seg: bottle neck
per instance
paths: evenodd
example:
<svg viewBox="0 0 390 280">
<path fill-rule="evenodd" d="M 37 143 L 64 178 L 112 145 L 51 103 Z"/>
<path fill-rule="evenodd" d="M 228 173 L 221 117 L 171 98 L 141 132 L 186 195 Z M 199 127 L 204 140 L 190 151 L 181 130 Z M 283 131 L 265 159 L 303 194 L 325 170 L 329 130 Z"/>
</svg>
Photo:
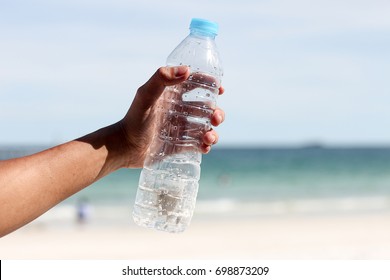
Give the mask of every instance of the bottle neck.
<svg viewBox="0 0 390 280">
<path fill-rule="evenodd" d="M 202 30 L 192 29 L 190 31 L 190 35 L 198 37 L 207 38 L 213 39 L 214 40 L 216 36 L 217 35 L 212 33 L 201 31 Z"/>
</svg>

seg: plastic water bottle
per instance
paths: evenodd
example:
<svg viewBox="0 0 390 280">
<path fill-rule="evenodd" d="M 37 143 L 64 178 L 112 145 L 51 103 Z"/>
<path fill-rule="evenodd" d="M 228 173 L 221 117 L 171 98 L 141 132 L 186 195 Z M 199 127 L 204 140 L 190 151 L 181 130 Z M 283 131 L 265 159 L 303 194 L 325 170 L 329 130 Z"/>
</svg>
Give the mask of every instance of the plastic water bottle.
<svg viewBox="0 0 390 280">
<path fill-rule="evenodd" d="M 201 153 L 200 148 L 204 134 L 211 129 L 210 119 L 216 106 L 216 102 L 223 72 L 215 41 L 218 30 L 218 25 L 210 21 L 196 18 L 191 20 L 190 29 L 190 34 L 179 44 L 167 58 L 167 66 L 188 65 L 191 72 L 188 79 L 180 84 L 166 88 L 157 104 L 158 123 L 156 132 L 141 172 L 135 204 L 133 210 L 133 217 L 136 224 L 147 227 L 170 232 L 183 232 L 190 223 L 195 206 L 200 176 Z"/>
</svg>

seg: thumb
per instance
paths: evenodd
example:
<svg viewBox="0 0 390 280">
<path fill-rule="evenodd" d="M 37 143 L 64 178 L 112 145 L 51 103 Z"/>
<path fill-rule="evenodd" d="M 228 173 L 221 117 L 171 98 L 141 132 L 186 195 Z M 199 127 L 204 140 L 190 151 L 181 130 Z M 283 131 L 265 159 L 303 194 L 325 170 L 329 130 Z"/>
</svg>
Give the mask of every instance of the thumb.
<svg viewBox="0 0 390 280">
<path fill-rule="evenodd" d="M 166 86 L 171 86 L 180 83 L 184 81 L 188 78 L 189 74 L 189 68 L 186 66 L 177 66 L 173 67 L 163 67 L 159 68 L 149 80 L 142 86 L 138 89 L 137 94 L 137 98 L 139 102 L 139 106 L 143 107 L 144 109 L 149 108 L 154 105 L 158 98 L 160 97 Z"/>
</svg>

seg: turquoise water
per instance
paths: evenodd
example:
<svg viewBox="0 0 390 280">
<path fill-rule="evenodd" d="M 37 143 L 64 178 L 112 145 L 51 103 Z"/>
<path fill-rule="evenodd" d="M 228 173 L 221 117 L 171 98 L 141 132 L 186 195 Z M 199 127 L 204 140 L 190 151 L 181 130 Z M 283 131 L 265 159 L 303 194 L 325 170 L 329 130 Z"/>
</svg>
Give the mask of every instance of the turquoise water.
<svg viewBox="0 0 390 280">
<path fill-rule="evenodd" d="M 327 149 L 318 148 L 314 149 L 215 149 L 209 154 L 203 156 L 200 185 L 198 200 L 223 199 L 230 199 L 248 201 L 265 201 L 292 198 L 308 198 L 341 197 L 376 195 L 390 195 L 390 149 Z M 83 193 L 101 202 L 130 201 L 134 198 L 139 176 L 140 170 L 130 170 L 122 169 L 105 178 Z"/>
<path fill-rule="evenodd" d="M 361 207 L 365 203 L 370 203 L 370 208 L 379 206 L 390 209 L 390 148 L 314 148 L 264 148 L 242 149 L 214 148 L 209 155 L 203 155 L 201 176 L 197 207 L 200 212 L 217 211 L 231 209 L 233 204 L 242 208 L 249 205 L 260 204 L 274 207 L 274 203 L 283 203 L 282 208 L 300 203 L 304 201 L 310 201 L 315 206 L 321 205 L 320 201 L 331 201 L 344 199 L 342 204 L 331 204 L 345 207 L 345 200 L 351 205 L 351 199 L 355 199 L 354 206 Z M 80 198 L 87 198 L 92 205 L 119 206 L 127 206 L 130 212 L 133 205 L 138 184 L 140 170 L 121 169 L 110 175 L 65 201 L 63 204 L 75 204 Z M 39 150 L 39 148 L 0 148 L 0 159 L 23 155 Z M 216 204 L 222 207 L 213 208 Z"/>
</svg>

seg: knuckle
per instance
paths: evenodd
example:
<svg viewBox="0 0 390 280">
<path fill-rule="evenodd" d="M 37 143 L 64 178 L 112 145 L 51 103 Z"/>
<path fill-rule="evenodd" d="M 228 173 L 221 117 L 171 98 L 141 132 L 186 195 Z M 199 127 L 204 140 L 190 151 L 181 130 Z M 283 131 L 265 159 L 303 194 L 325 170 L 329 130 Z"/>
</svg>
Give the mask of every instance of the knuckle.
<svg viewBox="0 0 390 280">
<path fill-rule="evenodd" d="M 169 80 L 169 74 L 166 67 L 162 67 L 158 68 L 158 69 L 156 73 L 159 79 L 160 79 L 165 82 Z"/>
</svg>

